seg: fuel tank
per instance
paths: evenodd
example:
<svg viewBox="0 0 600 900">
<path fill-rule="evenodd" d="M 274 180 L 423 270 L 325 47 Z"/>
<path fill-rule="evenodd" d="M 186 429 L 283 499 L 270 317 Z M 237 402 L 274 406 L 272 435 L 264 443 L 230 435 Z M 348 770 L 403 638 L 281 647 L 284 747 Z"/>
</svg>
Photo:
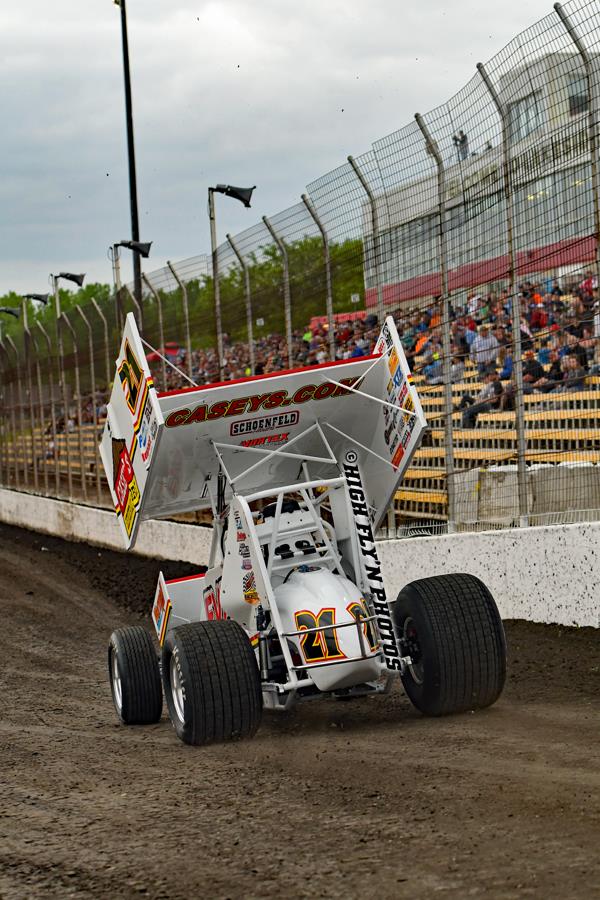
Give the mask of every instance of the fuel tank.
<svg viewBox="0 0 600 900">
<path fill-rule="evenodd" d="M 303 675 L 309 676 L 320 691 L 329 691 L 353 686 L 374 680 L 379 676 L 381 669 L 375 630 L 372 623 L 361 624 L 362 648 L 356 621 L 358 611 L 364 616 L 370 615 L 358 587 L 346 578 L 334 574 L 320 566 L 302 565 L 292 572 L 284 583 L 275 588 L 274 593 L 285 632 L 307 631 L 289 639 L 297 649 L 303 663 L 308 667 L 298 673 L 299 677 Z M 338 626 L 315 632 L 309 630 L 324 626 Z M 366 658 L 348 662 L 343 661 L 360 657 L 364 651 Z"/>
</svg>

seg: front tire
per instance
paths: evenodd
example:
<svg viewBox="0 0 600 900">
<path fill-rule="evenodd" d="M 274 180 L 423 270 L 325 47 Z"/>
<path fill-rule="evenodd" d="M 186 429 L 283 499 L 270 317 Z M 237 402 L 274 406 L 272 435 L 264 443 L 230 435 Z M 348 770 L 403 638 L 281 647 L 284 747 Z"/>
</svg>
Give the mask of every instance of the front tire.
<svg viewBox="0 0 600 900">
<path fill-rule="evenodd" d="M 259 674 L 254 653 L 247 635 L 239 624 L 232 620 L 203 621 L 177 627 L 167 634 L 162 654 L 162 673 L 165 697 L 173 726 L 179 738 L 187 744 L 199 745 L 252 736 L 258 728 L 262 717 L 262 696 Z"/>
<path fill-rule="evenodd" d="M 113 701 L 117 714 L 122 722 L 127 725 L 144 725 L 158 722 L 162 712 L 162 692 L 158 660 L 150 634 L 142 626 L 131 626 L 118 629 L 111 635 L 108 650 L 108 661 L 109 677 Z"/>
<path fill-rule="evenodd" d="M 393 612 L 394 622 L 403 656 L 411 656 L 413 662 L 402 675 L 403 685 L 412 704 L 425 715 L 438 716 L 491 706 L 501 694 L 506 679 L 506 646 L 503 625 L 495 602 L 488 588 L 477 578 L 468 574 L 451 574 L 423 579 L 410 583 L 399 593 Z"/>
</svg>

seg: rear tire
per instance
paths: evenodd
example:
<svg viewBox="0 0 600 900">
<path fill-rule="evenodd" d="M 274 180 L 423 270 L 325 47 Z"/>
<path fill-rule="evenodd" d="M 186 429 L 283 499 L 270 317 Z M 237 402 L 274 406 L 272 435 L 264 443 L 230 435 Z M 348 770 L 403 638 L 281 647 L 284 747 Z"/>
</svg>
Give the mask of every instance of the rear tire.
<svg viewBox="0 0 600 900">
<path fill-rule="evenodd" d="M 262 717 L 262 698 L 260 678 L 254 653 L 247 635 L 239 624 L 232 620 L 216 620 L 179 626 L 167 634 L 162 653 L 162 674 L 165 697 L 173 726 L 179 738 L 187 744 L 199 745 L 253 736 L 258 728 Z"/>
<path fill-rule="evenodd" d="M 410 583 L 399 594 L 393 610 L 393 616 L 402 655 L 412 657 L 413 663 L 402 675 L 403 685 L 412 704 L 425 715 L 438 716 L 491 706 L 502 693 L 506 675 L 506 646 L 503 625 L 495 602 L 488 588 L 477 578 L 468 574 L 451 574 L 423 579 Z"/>
<path fill-rule="evenodd" d="M 108 665 L 112 696 L 117 714 L 125 725 L 138 725 L 151 724 L 159 721 L 162 711 L 162 692 L 158 660 L 151 637 L 142 626 L 131 626 L 118 629 L 111 635 L 108 650 Z"/>
</svg>

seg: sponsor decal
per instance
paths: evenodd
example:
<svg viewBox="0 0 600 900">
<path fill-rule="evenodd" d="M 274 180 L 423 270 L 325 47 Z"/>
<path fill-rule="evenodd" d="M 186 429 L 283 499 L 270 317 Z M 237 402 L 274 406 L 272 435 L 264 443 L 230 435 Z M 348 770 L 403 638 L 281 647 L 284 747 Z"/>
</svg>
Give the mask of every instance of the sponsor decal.
<svg viewBox="0 0 600 900">
<path fill-rule="evenodd" d="M 137 443 L 139 447 L 142 460 L 147 468 L 149 468 L 151 455 L 155 442 L 158 429 L 158 424 L 154 415 L 149 395 L 147 396 L 144 408 L 140 422 L 140 427 L 137 436 Z"/>
<path fill-rule="evenodd" d="M 401 443 L 396 450 L 393 456 L 392 461 L 392 466 L 397 469 L 404 455 L 404 450 L 405 448 Z M 407 444 L 410 439 L 410 434 L 408 434 L 408 439 Z"/>
<path fill-rule="evenodd" d="M 289 431 L 281 434 L 260 436 L 260 437 L 248 439 L 241 442 L 240 446 L 245 447 L 251 447 L 262 446 L 266 444 L 286 442 L 289 436 Z"/>
<path fill-rule="evenodd" d="M 237 422 L 232 423 L 230 430 L 230 436 L 239 436 L 258 432 L 271 431 L 275 431 L 282 428 L 288 428 L 298 423 L 300 415 L 296 409 L 292 411 L 271 416 L 252 419 L 247 419 Z"/>
<path fill-rule="evenodd" d="M 286 390 L 282 389 L 239 398 L 218 400 L 210 405 L 200 404 L 193 409 L 185 408 L 173 411 L 166 417 L 165 425 L 170 428 L 202 422 L 212 421 L 235 416 L 262 411 L 268 411 L 291 405 L 299 405 L 311 401 L 319 401 L 344 396 L 350 393 L 346 388 L 355 386 L 360 379 L 360 376 L 341 379 L 341 386 L 326 382 L 304 385 L 296 390 L 290 395 Z"/>
<path fill-rule="evenodd" d="M 388 366 L 390 374 L 393 379 L 399 367 L 399 360 L 397 352 L 395 348 L 393 348 L 390 353 L 388 359 Z"/>
<path fill-rule="evenodd" d="M 221 577 L 215 580 L 215 585 L 207 587 L 203 592 L 203 599 L 206 615 L 208 621 L 228 619 L 228 617 L 221 604 Z"/>
<path fill-rule="evenodd" d="M 243 596 L 245 601 L 251 605 L 258 603 L 260 599 L 256 588 L 256 581 L 254 571 L 252 570 L 243 576 Z"/>
<path fill-rule="evenodd" d="M 165 596 L 161 585 L 154 603 L 152 611 L 152 618 L 160 645 L 163 645 L 167 629 L 172 607 L 171 600 Z"/>
<path fill-rule="evenodd" d="M 372 530 L 371 522 L 358 464 L 358 457 L 355 451 L 350 450 L 345 455 L 344 468 L 360 551 L 362 558 L 366 580 L 370 590 L 373 610 L 377 622 L 381 645 L 387 669 L 400 671 L 402 666 L 383 582 L 382 574 Z"/>
<path fill-rule="evenodd" d="M 125 445 L 121 451 L 114 487 L 119 509 L 123 517 L 123 522 L 127 535 L 131 536 L 141 496 L 131 460 Z"/>
</svg>

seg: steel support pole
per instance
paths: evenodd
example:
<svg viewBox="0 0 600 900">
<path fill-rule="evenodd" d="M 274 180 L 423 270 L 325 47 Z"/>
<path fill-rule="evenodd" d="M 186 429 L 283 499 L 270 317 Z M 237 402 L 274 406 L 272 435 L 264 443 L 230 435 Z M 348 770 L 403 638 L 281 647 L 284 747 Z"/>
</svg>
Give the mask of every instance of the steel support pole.
<svg viewBox="0 0 600 900">
<path fill-rule="evenodd" d="M 379 218 L 376 199 L 366 179 L 352 156 L 348 156 L 347 160 L 356 175 L 368 198 L 371 212 L 371 220 L 376 277 L 377 301 L 377 313 L 379 325 L 382 326 L 385 316 L 383 293 L 383 281 L 381 267 L 381 250 L 379 228 Z"/>
<path fill-rule="evenodd" d="M 10 478 L 8 468 L 5 464 L 7 460 L 6 453 L 6 437 L 5 433 L 6 425 L 6 415 L 7 407 L 5 401 L 7 380 L 4 373 L 6 368 L 3 363 L 1 368 L 0 389 L 0 399 L 2 406 L 0 417 L 0 485 L 8 487 Z"/>
<path fill-rule="evenodd" d="M 40 321 L 35 322 L 46 342 L 46 348 L 48 355 L 48 386 L 50 394 L 50 423 L 52 427 L 52 437 L 54 460 L 54 487 L 57 498 L 60 492 L 60 467 L 58 457 L 58 442 L 57 440 L 58 430 L 56 426 L 56 407 L 54 397 L 54 368 L 52 364 L 52 344 L 50 336 Z"/>
<path fill-rule="evenodd" d="M 139 304 L 135 296 L 131 291 L 127 284 L 121 288 L 121 293 L 125 292 L 129 297 L 131 301 L 135 307 L 137 312 L 137 317 L 136 321 L 141 334 L 143 331 L 143 306 Z M 121 330 L 124 326 L 124 318 L 123 323 Z M 142 303 L 143 305 L 143 297 L 142 299 Z"/>
<path fill-rule="evenodd" d="M 451 369 L 452 369 L 450 323 L 450 302 L 448 280 L 448 253 L 445 223 L 446 217 L 446 193 L 445 170 L 440 150 L 421 115 L 417 113 L 414 118 L 423 135 L 427 150 L 435 161 L 437 169 L 438 191 L 439 238 L 438 247 L 441 275 L 442 325 L 443 373 L 444 393 L 444 426 L 446 483 L 448 499 L 448 533 L 454 533 L 456 525 L 455 481 L 453 443 L 453 403 Z"/>
<path fill-rule="evenodd" d="M 157 304 L 159 331 L 159 338 L 161 345 L 161 368 L 163 384 L 163 390 L 167 389 L 166 364 L 164 359 L 165 353 L 165 343 L 162 302 L 159 292 L 155 290 L 155 289 L 145 274 L 143 274 L 142 279 L 154 297 Z"/>
<path fill-rule="evenodd" d="M 122 43 L 124 75 L 128 157 L 130 204 L 131 228 L 132 241 L 140 241 L 137 190 L 132 101 L 126 9 L 126 0 L 119 0 L 121 15 Z M 133 253 L 134 293 L 139 305 L 142 302 L 141 263 L 138 253 Z"/>
<path fill-rule="evenodd" d="M 184 317 L 188 376 L 193 382 L 193 367 L 191 341 L 190 323 L 189 318 L 189 308 L 187 287 L 180 277 L 171 261 L 167 260 L 167 265 L 182 292 L 182 301 Z"/>
<path fill-rule="evenodd" d="M 22 297 L 22 316 L 24 347 L 28 397 L 31 434 L 31 448 L 33 472 L 34 489 L 37 491 L 39 487 L 37 454 L 36 451 L 36 439 L 32 376 L 31 347 L 31 334 L 28 325 L 28 300 Z"/>
<path fill-rule="evenodd" d="M 118 332 L 121 333 L 123 328 L 122 317 L 121 291 L 122 289 L 120 271 L 120 248 L 118 244 L 113 244 L 109 250 L 110 257 L 112 265 L 115 315 L 115 321 Z"/>
<path fill-rule="evenodd" d="M 8 452 L 8 440 L 7 436 L 9 409 L 7 399 L 7 379 L 6 374 L 8 367 L 6 363 L 2 363 L 2 378 L 0 381 L 0 396 L 2 403 L 2 414 L 0 418 L 0 467 L 2 475 L 2 485 L 6 487 L 10 487 L 10 468 Z"/>
<path fill-rule="evenodd" d="M 262 216 L 262 220 L 272 237 L 282 257 L 283 271 L 284 307 L 286 338 L 288 358 L 288 367 L 292 369 L 293 363 L 293 346 L 291 304 L 289 262 L 287 249 L 283 241 L 276 233 L 271 223 L 266 216 Z"/>
<path fill-rule="evenodd" d="M 103 324 L 105 351 L 105 365 L 106 387 L 108 392 L 112 379 L 111 378 L 111 372 L 109 348 L 109 342 L 108 325 L 107 320 L 95 298 L 92 298 L 91 302 L 95 309 Z"/>
<path fill-rule="evenodd" d="M 95 469 L 96 499 L 99 506 L 101 499 L 101 479 L 99 449 L 99 441 L 97 411 L 96 382 L 95 371 L 94 350 L 93 329 L 81 306 L 77 304 L 76 309 L 83 321 L 88 334 L 88 343 L 90 363 L 90 378 L 92 398 L 92 417 L 94 433 L 94 459 Z"/>
<path fill-rule="evenodd" d="M 21 448 L 23 473 L 23 484 L 29 486 L 29 473 L 27 457 L 27 451 L 25 439 L 25 430 L 24 407 L 22 390 L 21 371 L 21 362 L 18 350 L 11 336 L 7 334 L 6 341 L 10 346 L 15 356 L 17 377 L 17 391 L 19 411 L 19 443 Z"/>
<path fill-rule="evenodd" d="M 520 302 L 517 286 L 517 268 L 513 226 L 514 217 L 509 148 L 510 141 L 507 109 L 501 100 L 483 64 L 477 63 L 477 69 L 500 117 L 502 131 L 503 183 L 506 211 L 506 224 L 509 267 L 509 278 L 512 303 L 512 326 L 513 368 L 515 380 L 515 407 L 516 411 L 519 525 L 525 528 L 528 524 L 527 475 L 522 354 L 520 325 L 521 315 Z"/>
<path fill-rule="evenodd" d="M 52 363 L 52 349 L 50 337 L 40 322 L 38 320 L 36 324 L 43 336 L 46 343 L 48 366 L 48 379 L 50 402 L 51 428 L 53 447 L 55 475 L 55 491 L 57 496 L 59 495 L 60 483 L 59 452 L 58 454 L 56 413 L 54 393 L 54 384 L 53 380 L 55 376 L 54 369 Z"/>
<path fill-rule="evenodd" d="M 222 324 L 220 294 L 219 271 L 215 211 L 214 189 L 209 187 L 208 192 L 208 199 L 211 245 L 212 274 L 213 280 L 214 303 L 215 315 L 215 324 L 219 373 L 219 381 L 224 380 L 224 357 Z"/>
<path fill-rule="evenodd" d="M 331 361 L 335 360 L 335 335 L 333 309 L 333 293 L 332 288 L 331 265 L 329 242 L 327 233 L 318 214 L 311 200 L 306 194 L 302 194 L 301 198 L 305 206 L 318 228 L 322 236 L 326 282 L 326 313 L 328 321 L 328 338 L 330 357 Z"/>
<path fill-rule="evenodd" d="M 17 431 L 15 410 L 16 406 L 14 384 L 14 378 L 10 383 L 10 416 L 12 436 L 11 444 L 12 448 L 14 483 L 15 488 L 19 491 L 20 485 L 20 479 L 17 454 Z M 3 340 L 0 340 L 0 347 L 5 356 L 8 365 L 7 368 L 12 368 L 11 358 L 8 350 L 7 350 Z"/>
<path fill-rule="evenodd" d="M 38 395 L 39 408 L 40 434 L 40 447 L 41 449 L 40 462 L 43 468 L 44 492 L 47 497 L 48 494 L 49 483 L 48 476 L 48 463 L 45 446 L 46 432 L 46 422 L 44 410 L 43 393 L 43 385 L 40 361 L 40 351 L 37 341 L 33 332 L 30 332 L 30 336 L 35 355 L 36 382 Z"/>
<path fill-rule="evenodd" d="M 240 264 L 242 270 L 244 281 L 244 290 L 246 311 L 247 331 L 247 338 L 249 350 L 251 374 L 255 374 L 255 351 L 253 333 L 253 319 L 249 268 L 244 258 L 231 235 L 227 233 L 226 237 Z"/>
<path fill-rule="evenodd" d="M 594 224 L 596 243 L 596 273 L 600 287 L 600 177 L 598 161 L 597 120 L 599 102 L 600 98 L 595 80 L 592 59 L 574 25 L 569 18 L 561 3 L 556 2 L 553 7 L 574 44 L 581 58 L 585 70 L 589 105 L 588 112 L 588 138 L 590 157 L 593 199 L 594 205 Z"/>
<path fill-rule="evenodd" d="M 51 275 L 54 290 L 56 321 L 57 347 L 59 367 L 59 384 L 63 405 L 63 413 L 66 457 L 67 467 L 68 497 L 72 499 L 72 478 L 70 450 L 68 435 L 69 408 L 67 387 L 66 383 L 64 365 L 64 351 L 61 322 L 61 311 L 59 290 L 58 283 L 58 276 Z"/>
<path fill-rule="evenodd" d="M 81 390 L 79 360 L 76 333 L 67 315 L 62 312 L 62 320 L 68 329 L 72 339 L 74 362 L 75 386 L 77 415 L 78 435 L 78 442 L 80 461 L 81 481 L 84 500 L 87 500 L 87 475 L 85 467 L 85 458 L 83 442 L 83 422 L 81 400 Z"/>
</svg>

